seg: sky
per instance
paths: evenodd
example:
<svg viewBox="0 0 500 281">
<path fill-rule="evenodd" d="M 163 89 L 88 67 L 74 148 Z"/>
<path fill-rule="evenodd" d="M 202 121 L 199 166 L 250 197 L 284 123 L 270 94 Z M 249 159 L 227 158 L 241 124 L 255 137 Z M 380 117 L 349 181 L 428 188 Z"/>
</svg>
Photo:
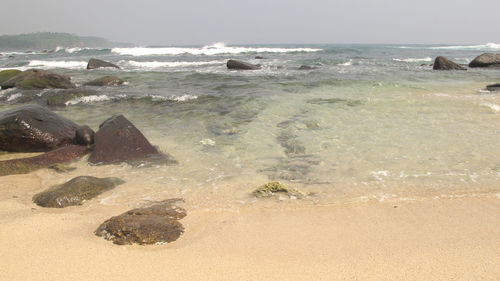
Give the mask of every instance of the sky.
<svg viewBox="0 0 500 281">
<path fill-rule="evenodd" d="M 1 6 L 0 34 L 14 34 L 36 32 L 66 32 L 84 36 L 100 36 L 116 42 L 128 42 L 143 45 L 195 45 L 222 42 L 230 44 L 339 43 L 410 44 L 465 44 L 500 43 L 500 20 L 498 16 L 500 0 L 488 0 L 463 1 L 455 0 L 260 0 L 184 0 L 180 1 L 124 0 L 28 0 L 24 1 L 4 1 Z"/>
</svg>

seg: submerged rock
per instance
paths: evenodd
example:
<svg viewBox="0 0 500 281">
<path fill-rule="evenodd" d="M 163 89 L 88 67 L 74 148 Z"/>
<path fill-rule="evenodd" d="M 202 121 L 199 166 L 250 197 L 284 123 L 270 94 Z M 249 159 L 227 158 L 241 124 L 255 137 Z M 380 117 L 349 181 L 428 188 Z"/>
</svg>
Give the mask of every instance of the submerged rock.
<svg viewBox="0 0 500 281">
<path fill-rule="evenodd" d="M 469 63 L 469 67 L 500 67 L 500 54 L 489 53 L 485 53 L 475 58 L 474 60 Z"/>
<path fill-rule="evenodd" d="M 115 115 L 103 122 L 94 136 L 94 150 L 89 158 L 89 162 L 95 164 L 106 164 L 135 161 L 143 160 L 151 157 L 156 159 L 162 156 L 158 151 L 133 124 L 122 115 Z"/>
<path fill-rule="evenodd" d="M 93 198 L 104 192 L 114 188 L 115 186 L 125 183 L 121 179 L 115 178 L 99 178 L 88 176 L 80 176 L 75 178 L 74 178 L 64 184 L 55 186 L 47 190 L 37 194 L 33 198 L 33 202 L 42 207 L 59 208 L 63 208 L 69 206 L 80 205 L 84 202 Z"/>
<path fill-rule="evenodd" d="M 95 132 L 88 126 L 85 125 L 78 128 L 75 133 L 74 143 L 78 145 L 92 145 L 94 142 L 94 138 Z"/>
<path fill-rule="evenodd" d="M 256 65 L 245 62 L 230 59 L 230 60 L 227 61 L 227 67 L 228 69 L 241 70 L 256 70 L 261 68 L 261 66 L 260 65 Z"/>
<path fill-rule="evenodd" d="M 68 166 L 58 163 L 56 164 L 55 164 L 48 166 L 48 168 L 53 170 L 59 173 L 64 173 L 76 170 L 76 167 L 72 167 Z"/>
<path fill-rule="evenodd" d="M 488 92 L 489 91 L 500 91 L 500 83 L 495 84 L 489 85 L 487 87 Z"/>
<path fill-rule="evenodd" d="M 99 226 L 94 235 L 100 236 L 112 241 L 116 244 L 122 245 L 135 243 L 143 245 L 148 244 L 160 244 L 172 242 L 178 239 L 184 231 L 182 224 L 178 221 L 186 216 L 186 211 L 181 207 L 175 205 L 183 200 L 181 199 L 170 199 L 158 203 L 150 207 L 133 209 L 118 216 L 112 217 Z"/>
<path fill-rule="evenodd" d="M 28 89 L 26 90 L 35 89 L 59 88 L 64 89 L 75 88 L 74 84 L 70 82 L 70 77 L 53 73 L 49 71 L 37 69 L 31 69 L 20 73 L 5 81 L 1 85 L 2 89 L 4 89 L 16 87 L 20 89 Z"/>
<path fill-rule="evenodd" d="M 434 70 L 465 70 L 467 69 L 458 64 L 444 57 L 440 56 L 439 56 L 437 57 L 436 58 L 433 67 Z"/>
<path fill-rule="evenodd" d="M 42 94 L 42 98 L 46 100 L 46 104 L 50 106 L 66 106 L 72 101 L 82 97 L 99 95 L 97 91 L 88 89 L 84 89 L 78 88 L 80 89 L 53 90 L 49 91 Z"/>
<path fill-rule="evenodd" d="M 270 182 L 266 184 L 261 186 L 252 192 L 253 195 L 257 197 L 268 197 L 272 196 L 276 193 L 284 193 L 290 196 L 294 196 L 295 197 L 300 198 L 304 196 L 303 193 L 296 189 L 292 188 L 290 188 L 279 182 Z"/>
<path fill-rule="evenodd" d="M 99 78 L 85 83 L 84 85 L 91 86 L 114 86 L 121 85 L 125 83 L 125 81 L 115 76 L 106 76 Z"/>
<path fill-rule="evenodd" d="M 297 69 L 300 70 L 312 70 L 317 69 L 317 67 L 306 65 L 302 65 Z"/>
<path fill-rule="evenodd" d="M 39 105 L 27 105 L 5 111 L 0 113 L 0 150 L 15 152 L 40 152 L 49 151 L 67 145 L 72 144 L 75 133 L 79 126 L 75 123 Z"/>
<path fill-rule="evenodd" d="M 17 75 L 22 72 L 20 70 L 10 69 L 8 70 L 0 71 L 0 85 L 6 81 Z"/>
<path fill-rule="evenodd" d="M 75 159 L 79 158 L 89 153 L 90 149 L 87 147 L 75 145 L 71 145 L 64 147 L 53 150 L 37 156 L 26 158 L 0 161 L 0 176 L 3 176 L 17 174 L 26 174 L 39 169 L 48 167 L 58 163 L 63 163 Z"/>
<path fill-rule="evenodd" d="M 112 63 L 97 59 L 93 58 L 91 58 L 88 63 L 87 68 L 88 69 L 106 68 L 108 67 L 120 69 L 118 66 Z"/>
</svg>

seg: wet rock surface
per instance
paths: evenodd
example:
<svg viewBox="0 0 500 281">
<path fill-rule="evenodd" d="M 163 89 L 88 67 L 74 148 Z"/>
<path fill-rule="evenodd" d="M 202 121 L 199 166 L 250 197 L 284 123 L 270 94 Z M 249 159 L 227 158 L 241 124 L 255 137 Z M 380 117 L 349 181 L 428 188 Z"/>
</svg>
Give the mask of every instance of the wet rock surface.
<svg viewBox="0 0 500 281">
<path fill-rule="evenodd" d="M 279 182 L 270 182 L 268 183 L 263 185 L 258 188 L 252 192 L 253 195 L 257 197 L 270 197 L 276 194 L 277 193 L 282 193 L 286 194 L 291 197 L 301 198 L 304 197 L 304 194 L 298 190 L 294 188 L 291 188 Z"/>
<path fill-rule="evenodd" d="M 80 98 L 88 96 L 95 96 L 99 94 L 97 91 L 89 89 L 80 88 L 78 89 L 56 90 L 49 91 L 41 94 L 41 99 L 46 101 L 44 102 L 50 106 L 67 106 L 71 101 L 75 101 Z"/>
<path fill-rule="evenodd" d="M 465 70 L 467 69 L 458 64 L 444 57 L 440 56 L 437 56 L 433 65 L 433 69 L 436 70 Z"/>
<path fill-rule="evenodd" d="M 489 85 L 487 87 L 488 92 L 489 91 L 500 91 L 500 83 L 495 84 Z"/>
<path fill-rule="evenodd" d="M 118 216 L 112 217 L 99 226 L 94 235 L 100 236 L 112 241 L 116 244 L 123 245 L 136 243 L 141 245 L 152 244 L 160 244 L 172 242 L 178 239 L 184 231 L 182 224 L 178 221 L 186 216 L 186 210 L 177 205 L 184 201 L 181 199 L 169 199 L 155 204 L 152 206 L 144 208 L 139 208 L 128 211 Z"/>
<path fill-rule="evenodd" d="M 88 147 L 75 145 L 70 145 L 50 151 L 41 155 L 27 158 L 0 161 L 0 176 L 3 176 L 17 174 L 26 174 L 39 169 L 48 167 L 55 164 L 59 163 L 63 163 L 75 159 L 77 159 L 89 153 L 90 149 Z"/>
<path fill-rule="evenodd" d="M 75 133 L 74 143 L 78 145 L 92 145 L 94 142 L 94 138 L 95 132 L 88 126 L 85 125 L 78 128 Z"/>
<path fill-rule="evenodd" d="M 47 190 L 37 194 L 33 198 L 33 202 L 42 207 L 59 208 L 76 205 L 80 205 L 104 192 L 113 188 L 125 182 L 117 178 L 99 178 L 88 176 L 80 176 L 75 178 L 74 178 L 64 184 L 55 186 Z"/>
<path fill-rule="evenodd" d="M 109 67 L 111 68 L 115 68 L 119 69 L 120 68 L 116 65 L 112 63 L 97 59 L 93 58 L 91 58 L 88 63 L 87 65 L 87 69 L 107 68 Z"/>
<path fill-rule="evenodd" d="M 70 81 L 70 77 L 53 73 L 49 71 L 37 69 L 31 69 L 20 73 L 14 76 L 8 80 L 1 83 L 1 88 L 4 89 L 16 87 L 16 88 L 29 90 L 32 89 L 42 89 L 55 88 L 66 89 L 75 88 L 75 85 Z"/>
<path fill-rule="evenodd" d="M 20 70 L 10 69 L 8 70 L 0 71 L 0 85 L 6 81 L 7 81 L 13 77 L 17 75 L 22 72 Z"/>
<path fill-rule="evenodd" d="M 5 111 L 0 113 L 0 150 L 15 152 L 40 152 L 49 151 L 67 145 L 72 144 L 75 133 L 79 126 L 75 123 L 39 105 L 27 105 Z"/>
<path fill-rule="evenodd" d="M 126 82 L 125 81 L 115 76 L 106 76 L 99 78 L 85 83 L 84 85 L 89 86 L 115 86 L 122 85 Z"/>
<path fill-rule="evenodd" d="M 93 164 L 107 164 L 125 162 L 132 162 L 145 159 L 152 157 L 161 157 L 161 155 L 158 151 L 133 124 L 122 115 L 115 115 L 103 122 L 94 136 L 94 150 L 89 158 L 89 162 Z"/>
<path fill-rule="evenodd" d="M 227 67 L 228 69 L 239 70 L 256 70 L 261 68 L 261 66 L 260 65 L 256 65 L 245 62 L 240 61 L 231 59 L 227 61 Z"/>
<path fill-rule="evenodd" d="M 500 67 L 500 54 L 488 53 L 484 53 L 477 57 L 472 61 L 469 63 L 469 67 Z"/>
<path fill-rule="evenodd" d="M 302 65 L 297 69 L 300 70 L 312 70 L 317 69 L 317 67 L 308 65 Z"/>
</svg>

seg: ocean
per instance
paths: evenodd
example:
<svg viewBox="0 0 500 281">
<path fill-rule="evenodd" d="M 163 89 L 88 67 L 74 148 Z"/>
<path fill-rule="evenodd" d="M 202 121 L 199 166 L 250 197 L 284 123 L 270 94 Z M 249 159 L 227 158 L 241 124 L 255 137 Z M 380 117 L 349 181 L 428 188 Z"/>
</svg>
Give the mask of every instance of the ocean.
<svg viewBox="0 0 500 281">
<path fill-rule="evenodd" d="M 484 52 L 500 52 L 500 44 L 456 46 L 438 45 L 232 45 L 218 43 L 207 46 L 119 48 L 106 49 L 58 48 L 53 52 L 3 52 L 0 58 L 0 70 L 39 68 L 70 76 L 77 85 L 107 75 L 117 76 L 127 81 L 126 85 L 110 87 L 93 87 L 99 94 L 69 101 L 65 106 L 50 109 L 82 125 L 88 125 L 96 131 L 101 122 L 115 114 L 123 114 L 136 125 L 153 144 L 176 159 L 179 165 L 134 167 L 127 165 L 89 166 L 84 159 L 72 164 L 77 170 L 64 175 L 46 169 L 34 172 L 44 187 L 58 184 L 78 175 L 116 176 L 128 182 L 98 201 L 102 204 L 124 204 L 132 197 L 138 200 L 157 200 L 182 196 L 194 206 L 253 204 L 256 200 L 251 194 L 252 190 L 270 181 L 279 181 L 298 189 L 307 195 L 301 202 L 329 204 L 354 200 L 418 200 L 421 196 L 451 197 L 499 190 L 500 165 L 500 94 L 484 90 L 486 85 L 500 82 L 500 69 L 469 69 L 465 71 L 434 71 L 430 65 L 436 56 L 444 56 L 463 65 Z M 9 90 L 1 90 L 0 111 L 33 102 L 22 98 L 23 94 Z M 262 70 L 234 71 L 226 68 L 227 59 L 235 59 L 262 65 Z M 97 58 L 117 64 L 121 69 L 86 70 L 89 58 Z M 311 70 L 298 70 L 301 65 L 312 66 Z M 7 154 L 2 159 L 21 156 L 17 154 Z M 289 202 L 290 198 L 280 195 L 279 200 Z"/>
</svg>

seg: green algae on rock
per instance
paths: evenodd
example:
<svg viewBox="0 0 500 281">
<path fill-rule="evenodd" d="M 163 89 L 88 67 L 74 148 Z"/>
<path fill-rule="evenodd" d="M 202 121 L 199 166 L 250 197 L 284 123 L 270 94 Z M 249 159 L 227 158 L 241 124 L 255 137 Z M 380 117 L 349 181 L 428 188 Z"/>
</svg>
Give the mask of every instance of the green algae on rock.
<svg viewBox="0 0 500 281">
<path fill-rule="evenodd" d="M 112 189 L 116 186 L 124 183 L 124 181 L 118 178 L 99 178 L 88 176 L 79 176 L 61 185 L 57 185 L 47 190 L 37 194 L 33 198 L 33 202 L 42 207 L 61 208 L 76 205 L 81 205 L 86 201 L 91 199 L 106 191 Z"/>
<path fill-rule="evenodd" d="M 303 193 L 296 189 L 288 187 L 285 185 L 279 182 L 270 182 L 268 183 L 263 185 L 258 188 L 252 192 L 253 195 L 257 197 L 268 197 L 272 196 L 276 193 L 285 193 L 290 196 L 293 196 L 299 198 L 304 197 Z"/>
<path fill-rule="evenodd" d="M 178 221 L 186 216 L 186 212 L 184 208 L 176 205 L 184 200 L 180 199 L 169 199 L 157 203 L 152 206 L 145 208 L 139 208 L 128 211 L 118 216 L 112 217 L 99 226 L 94 235 L 100 236 L 112 241 L 116 244 L 121 245 L 137 243 L 141 245 L 152 244 L 165 244 L 177 240 L 184 231 L 182 224 Z"/>
<path fill-rule="evenodd" d="M 20 89 L 30 90 L 35 89 L 60 88 L 64 89 L 75 88 L 74 84 L 70 82 L 70 77 L 53 73 L 49 71 L 37 69 L 32 69 L 19 73 L 8 80 L 4 81 L 1 85 L 2 89 L 4 89 L 16 87 Z"/>
<path fill-rule="evenodd" d="M 22 72 L 19 70 L 14 69 L 10 69 L 8 70 L 0 71 L 0 85 L 4 82 L 10 79 L 20 73 Z"/>
<path fill-rule="evenodd" d="M 99 78 L 85 83 L 84 85 L 91 86 L 114 86 L 121 85 L 125 83 L 125 81 L 115 76 L 106 76 Z"/>
</svg>

